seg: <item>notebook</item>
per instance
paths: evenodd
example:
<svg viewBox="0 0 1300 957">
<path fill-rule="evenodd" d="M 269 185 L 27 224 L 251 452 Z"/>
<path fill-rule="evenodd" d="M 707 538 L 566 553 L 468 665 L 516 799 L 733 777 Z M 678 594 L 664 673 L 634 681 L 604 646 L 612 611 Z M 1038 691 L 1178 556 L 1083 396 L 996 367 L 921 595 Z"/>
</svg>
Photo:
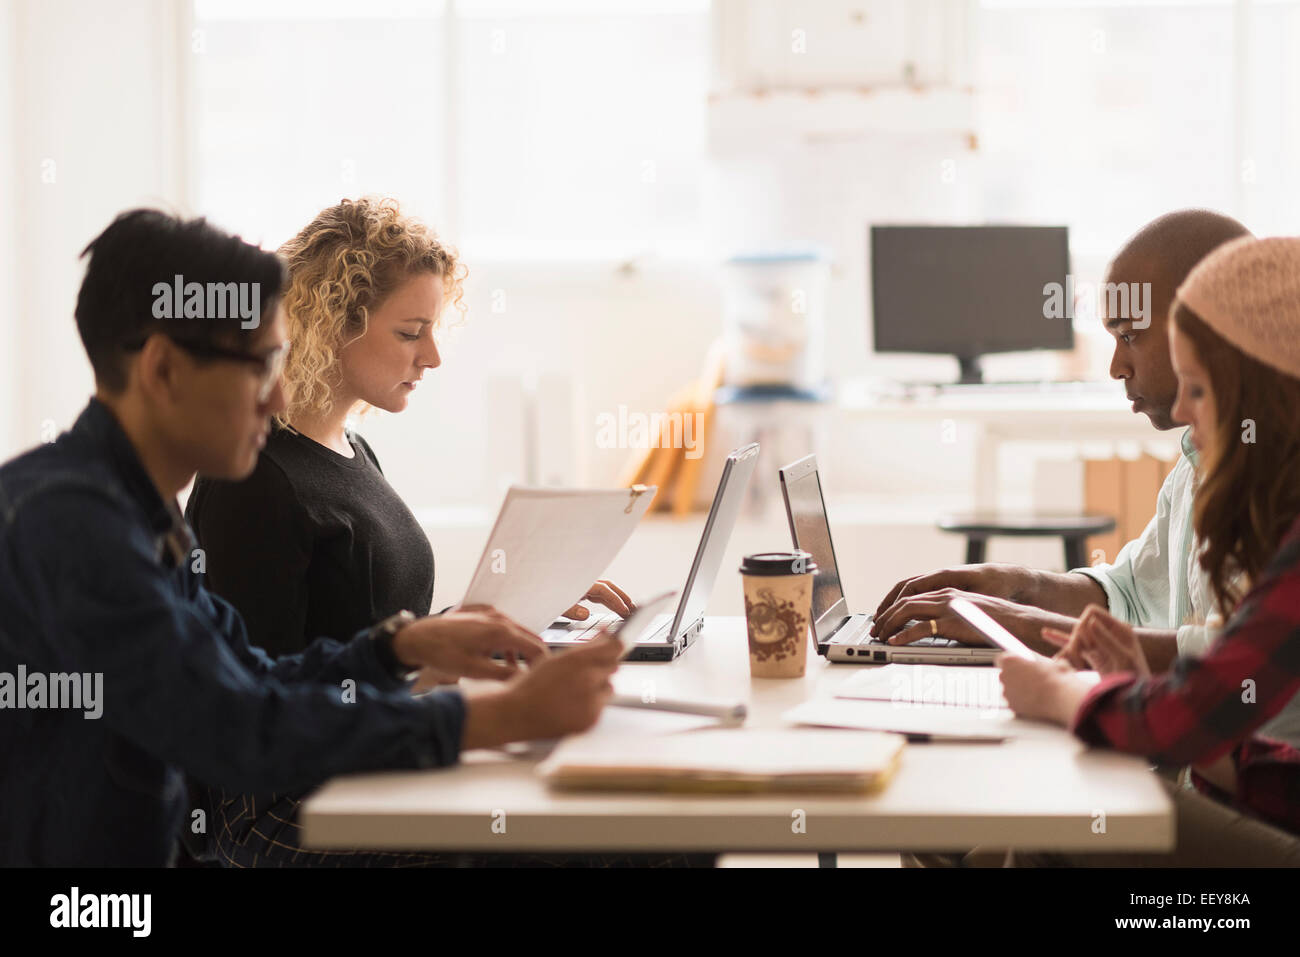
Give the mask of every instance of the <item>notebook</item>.
<svg viewBox="0 0 1300 957">
<path fill-rule="evenodd" d="M 575 736 L 562 742 L 538 770 L 551 786 L 562 789 L 697 792 L 770 792 L 869 793 L 883 788 L 897 769 L 906 740 L 899 735 L 815 730 L 771 730 L 759 731 L 709 730 L 664 736 L 640 738 Z"/>
</svg>

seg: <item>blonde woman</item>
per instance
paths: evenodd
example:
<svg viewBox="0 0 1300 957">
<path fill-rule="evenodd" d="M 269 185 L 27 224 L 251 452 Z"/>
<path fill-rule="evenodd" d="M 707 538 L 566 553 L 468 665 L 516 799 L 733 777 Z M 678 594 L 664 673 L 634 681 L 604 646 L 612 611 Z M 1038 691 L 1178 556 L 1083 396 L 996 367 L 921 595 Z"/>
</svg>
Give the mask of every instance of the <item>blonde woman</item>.
<svg viewBox="0 0 1300 957">
<path fill-rule="evenodd" d="M 208 588 L 233 603 L 246 621 L 251 642 L 276 655 L 296 654 L 317 635 L 345 638 L 374 622 L 406 610 L 428 613 L 434 589 L 434 557 L 429 541 L 412 513 L 386 480 L 372 448 L 345 424 L 351 412 L 369 405 L 395 414 L 404 410 L 422 377 L 442 363 L 435 338 L 447 306 L 461 311 L 464 268 L 453 251 L 390 200 L 362 199 L 327 208 L 280 250 L 290 270 L 284 301 L 290 344 L 285 373 L 289 407 L 278 416 L 252 477 L 241 483 L 198 481 L 186 512 L 206 555 Z M 218 819 L 218 846 L 222 863 L 249 866 L 323 864 L 337 866 L 340 855 L 298 851 L 297 795 L 232 795 L 212 791 L 211 800 Z M 611 582 L 598 582 L 586 597 L 626 615 L 632 601 Z M 346 863 L 381 865 L 437 861 L 425 855 L 361 854 Z M 586 618 L 587 609 L 575 605 L 569 616 Z"/>
</svg>

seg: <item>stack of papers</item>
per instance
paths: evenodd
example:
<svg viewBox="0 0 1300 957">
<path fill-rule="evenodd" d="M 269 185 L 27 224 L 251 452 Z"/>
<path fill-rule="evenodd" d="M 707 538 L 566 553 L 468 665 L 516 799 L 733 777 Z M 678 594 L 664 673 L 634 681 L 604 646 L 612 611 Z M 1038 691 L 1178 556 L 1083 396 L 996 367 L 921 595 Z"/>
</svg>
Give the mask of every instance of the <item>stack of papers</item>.
<svg viewBox="0 0 1300 957">
<path fill-rule="evenodd" d="M 776 730 L 772 731 L 711 730 L 631 739 L 601 735 L 573 737 L 561 743 L 537 771 L 554 787 L 566 789 L 674 791 L 800 791 L 866 793 L 882 788 L 896 771 L 906 742 L 902 737 L 890 734 Z"/>
<path fill-rule="evenodd" d="M 833 698 L 816 698 L 786 712 L 783 717 L 791 724 L 807 727 L 856 729 L 906 734 L 916 740 L 991 743 L 1034 737 L 1059 737 L 1062 730 L 1050 724 L 1017 718 L 1002 693 L 998 669 L 970 666 L 893 664 L 864 669 L 841 684 Z"/>
<path fill-rule="evenodd" d="M 983 710 L 907 704 L 901 705 L 886 701 L 818 697 L 784 713 L 783 717 L 788 723 L 807 727 L 855 729 L 893 732 L 936 741 L 999 743 L 1014 737 L 1023 737 L 1034 725 L 1016 718 L 1010 710 Z"/>
<path fill-rule="evenodd" d="M 859 672 L 843 684 L 834 696 L 840 698 L 886 701 L 900 705 L 922 705 L 978 709 L 986 711 L 1008 710 L 1009 706 L 1002 692 L 998 669 L 987 667 L 889 664 Z"/>
</svg>

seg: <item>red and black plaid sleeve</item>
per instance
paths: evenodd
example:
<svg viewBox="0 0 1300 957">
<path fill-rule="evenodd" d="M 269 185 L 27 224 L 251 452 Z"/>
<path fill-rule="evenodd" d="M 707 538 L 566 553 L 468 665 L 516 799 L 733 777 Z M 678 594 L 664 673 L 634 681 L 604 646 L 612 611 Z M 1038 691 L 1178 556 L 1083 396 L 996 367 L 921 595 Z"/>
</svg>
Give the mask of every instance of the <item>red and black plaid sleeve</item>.
<svg viewBox="0 0 1300 957">
<path fill-rule="evenodd" d="M 1232 753 L 1239 785 L 1234 802 L 1300 833 L 1300 750 L 1270 739 L 1250 737 L 1252 732 L 1280 711 L 1300 689 L 1300 521 L 1295 522 L 1263 576 L 1237 608 L 1224 631 L 1202 658 L 1179 658 L 1167 674 L 1145 678 L 1123 673 L 1105 677 L 1089 694 L 1074 717 L 1073 731 L 1086 742 L 1146 756 L 1165 764 L 1198 764 Z"/>
<path fill-rule="evenodd" d="M 1300 833 L 1300 750 L 1283 742 L 1264 738 L 1251 738 L 1244 742 L 1234 755 L 1238 777 L 1238 786 L 1234 802 L 1241 807 L 1253 810 L 1260 816 L 1278 822 L 1292 831 Z"/>
</svg>

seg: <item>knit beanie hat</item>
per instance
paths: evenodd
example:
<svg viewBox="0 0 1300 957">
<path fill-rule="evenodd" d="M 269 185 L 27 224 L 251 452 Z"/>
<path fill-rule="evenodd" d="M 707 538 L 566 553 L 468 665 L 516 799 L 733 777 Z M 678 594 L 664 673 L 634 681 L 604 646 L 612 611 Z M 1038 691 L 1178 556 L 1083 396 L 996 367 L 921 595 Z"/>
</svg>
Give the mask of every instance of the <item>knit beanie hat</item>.
<svg viewBox="0 0 1300 957">
<path fill-rule="evenodd" d="M 1177 291 L 1177 297 L 1219 335 L 1247 355 L 1290 376 L 1300 379 L 1300 237 L 1253 238 L 1244 236 L 1218 247 L 1192 270 Z"/>
</svg>

